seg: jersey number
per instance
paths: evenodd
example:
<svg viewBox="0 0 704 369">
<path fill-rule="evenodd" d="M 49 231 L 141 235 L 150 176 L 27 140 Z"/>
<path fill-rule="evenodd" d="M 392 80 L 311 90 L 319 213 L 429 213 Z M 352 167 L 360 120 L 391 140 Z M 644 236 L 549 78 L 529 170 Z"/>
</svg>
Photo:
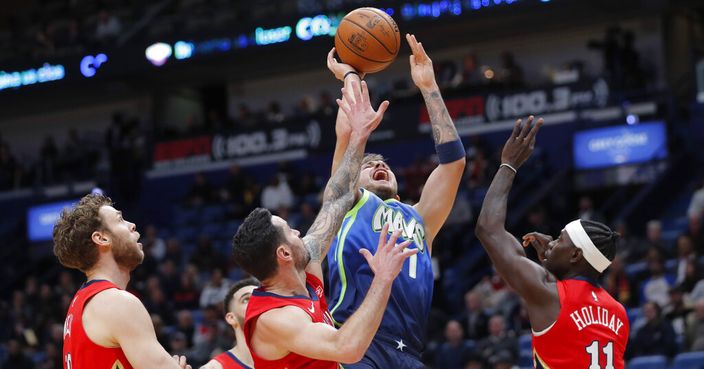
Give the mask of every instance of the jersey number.
<svg viewBox="0 0 704 369">
<path fill-rule="evenodd" d="M 588 369 L 602 369 L 602 367 L 599 363 L 599 356 L 600 352 L 599 347 L 599 341 L 593 341 L 590 345 L 585 348 L 586 352 L 591 355 L 591 363 Z M 603 369 L 614 369 L 614 365 L 613 342 L 609 340 L 609 343 L 604 346 L 602 350 L 606 358 L 606 364 Z"/>
<path fill-rule="evenodd" d="M 72 365 L 71 354 L 69 353 L 67 353 L 65 357 L 66 367 L 68 369 L 72 369 Z"/>
<path fill-rule="evenodd" d="M 415 279 L 416 279 L 417 273 L 417 254 L 416 254 L 409 256 L 409 277 Z"/>
</svg>

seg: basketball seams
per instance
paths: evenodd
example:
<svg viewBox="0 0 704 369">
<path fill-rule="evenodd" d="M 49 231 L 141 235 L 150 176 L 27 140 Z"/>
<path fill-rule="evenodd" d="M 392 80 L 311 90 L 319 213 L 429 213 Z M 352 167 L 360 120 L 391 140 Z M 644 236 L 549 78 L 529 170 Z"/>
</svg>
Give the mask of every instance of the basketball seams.
<svg viewBox="0 0 704 369">
<path fill-rule="evenodd" d="M 394 39 L 396 42 L 396 53 L 393 54 L 396 55 L 400 49 L 400 32 L 397 24 L 392 17 L 385 12 L 379 9 L 371 7 L 363 8 L 363 9 L 367 9 L 379 15 L 390 27 L 394 34 Z M 391 19 L 389 22 L 389 18 Z"/>
<path fill-rule="evenodd" d="M 339 32 L 337 35 L 336 33 L 336 38 L 340 40 L 345 47 L 346 50 L 351 52 L 361 58 L 374 63 L 383 64 L 387 64 L 393 61 L 393 57 L 391 60 L 385 61 L 380 61 L 368 58 L 363 55 L 362 55 L 352 48 L 343 38 L 339 36 Z"/>
<path fill-rule="evenodd" d="M 351 23 L 355 25 L 363 30 L 378 42 L 388 53 L 392 55 L 392 59 L 397 53 L 398 52 L 393 52 L 386 46 L 384 42 L 383 42 L 372 32 L 355 21 L 351 20 L 352 19 L 343 18 L 343 21 L 346 21 Z M 394 38 L 395 40 L 395 36 L 394 34 Z M 382 18 L 383 20 L 383 17 L 379 17 Z"/>
</svg>

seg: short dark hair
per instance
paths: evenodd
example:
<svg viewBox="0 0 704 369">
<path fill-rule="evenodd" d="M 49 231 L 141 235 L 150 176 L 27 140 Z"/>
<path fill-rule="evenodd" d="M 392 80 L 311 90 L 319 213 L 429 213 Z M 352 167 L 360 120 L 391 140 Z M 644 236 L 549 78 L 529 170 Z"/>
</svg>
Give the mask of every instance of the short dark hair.
<svg viewBox="0 0 704 369">
<path fill-rule="evenodd" d="M 361 165 L 362 167 L 366 164 L 373 161 L 381 161 L 388 164 L 387 160 L 384 156 L 380 154 L 370 153 L 366 153 L 363 158 Z"/>
<path fill-rule="evenodd" d="M 112 206 L 114 202 L 108 197 L 97 194 L 90 194 L 83 197 L 73 209 L 64 209 L 53 228 L 53 240 L 54 244 L 53 251 L 61 264 L 69 268 L 74 268 L 87 273 L 98 261 L 99 254 L 98 249 L 92 239 L 93 232 L 105 230 L 105 226 L 98 212 L 102 206 Z"/>
<path fill-rule="evenodd" d="M 269 210 L 262 208 L 256 208 L 248 215 L 238 229 L 233 238 L 233 255 L 235 262 L 249 274 L 262 281 L 266 280 L 276 272 L 277 266 L 275 253 L 277 246 L 283 242 L 283 236 L 281 230 L 272 224 L 272 215 Z"/>
<path fill-rule="evenodd" d="M 611 230 L 609 227 L 602 223 L 588 220 L 580 220 L 582 226 L 591 240 L 597 248 L 609 261 L 613 261 L 616 254 L 617 244 L 620 238 L 620 234 Z"/>
<path fill-rule="evenodd" d="M 256 278 L 250 277 L 238 281 L 234 283 L 226 295 L 223 303 L 224 303 L 223 309 L 225 314 L 230 312 L 229 308 L 232 301 L 236 292 L 243 288 L 248 286 L 252 286 L 259 287 L 260 283 Z"/>
</svg>

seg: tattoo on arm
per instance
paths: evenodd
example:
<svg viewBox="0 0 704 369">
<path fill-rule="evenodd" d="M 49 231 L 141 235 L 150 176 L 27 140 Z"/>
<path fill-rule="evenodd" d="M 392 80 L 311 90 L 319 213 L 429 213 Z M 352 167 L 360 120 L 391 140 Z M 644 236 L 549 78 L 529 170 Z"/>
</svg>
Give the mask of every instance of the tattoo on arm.
<svg viewBox="0 0 704 369">
<path fill-rule="evenodd" d="M 451 117 L 448 112 L 439 90 L 435 90 L 430 92 L 423 92 L 422 94 L 430 117 L 434 141 L 436 145 L 460 139 Z"/>
<path fill-rule="evenodd" d="M 327 251 L 333 237 L 337 232 L 342 223 L 344 216 L 353 204 L 365 145 L 351 142 L 350 143 L 338 168 L 328 182 L 325 189 L 321 209 L 318 215 L 303 240 L 310 254 L 312 261 L 319 261 Z"/>
</svg>

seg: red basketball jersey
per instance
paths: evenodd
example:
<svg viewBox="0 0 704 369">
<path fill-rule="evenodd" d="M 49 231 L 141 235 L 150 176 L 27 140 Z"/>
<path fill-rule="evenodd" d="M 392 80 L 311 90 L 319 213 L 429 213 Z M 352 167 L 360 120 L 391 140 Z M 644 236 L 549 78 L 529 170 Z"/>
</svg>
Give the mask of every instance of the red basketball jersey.
<svg viewBox="0 0 704 369">
<path fill-rule="evenodd" d="M 216 361 L 222 365 L 223 369 L 253 369 L 239 360 L 231 351 L 226 351 L 212 359 Z"/>
<path fill-rule="evenodd" d="M 133 369 L 121 348 L 109 348 L 98 345 L 91 341 L 84 329 L 82 319 L 84 308 L 87 302 L 98 293 L 107 289 L 120 288 L 111 282 L 104 280 L 94 280 L 86 283 L 76 293 L 68 311 L 64 326 L 63 351 L 63 369 Z"/>
<path fill-rule="evenodd" d="M 254 290 L 250 299 L 245 316 L 244 333 L 251 352 L 255 369 L 280 369 L 284 368 L 297 369 L 339 369 L 339 363 L 312 359 L 291 352 L 286 356 L 278 360 L 267 360 L 257 356 L 251 342 L 254 324 L 260 315 L 270 310 L 288 306 L 295 306 L 306 312 L 315 323 L 324 323 L 334 326 L 332 319 L 327 309 L 327 303 L 324 295 L 322 282 L 312 274 L 307 274 L 306 282 L 309 296 L 281 296 L 268 292 L 262 287 Z"/>
<path fill-rule="evenodd" d="M 573 279 L 556 282 L 561 306 L 560 314 L 554 324 L 541 332 L 533 332 L 533 350 L 534 368 L 539 369 L 624 369 L 624 356 L 629 336 L 629 322 L 624 307 L 610 296 L 606 291 L 597 285 L 581 279 Z"/>
</svg>

